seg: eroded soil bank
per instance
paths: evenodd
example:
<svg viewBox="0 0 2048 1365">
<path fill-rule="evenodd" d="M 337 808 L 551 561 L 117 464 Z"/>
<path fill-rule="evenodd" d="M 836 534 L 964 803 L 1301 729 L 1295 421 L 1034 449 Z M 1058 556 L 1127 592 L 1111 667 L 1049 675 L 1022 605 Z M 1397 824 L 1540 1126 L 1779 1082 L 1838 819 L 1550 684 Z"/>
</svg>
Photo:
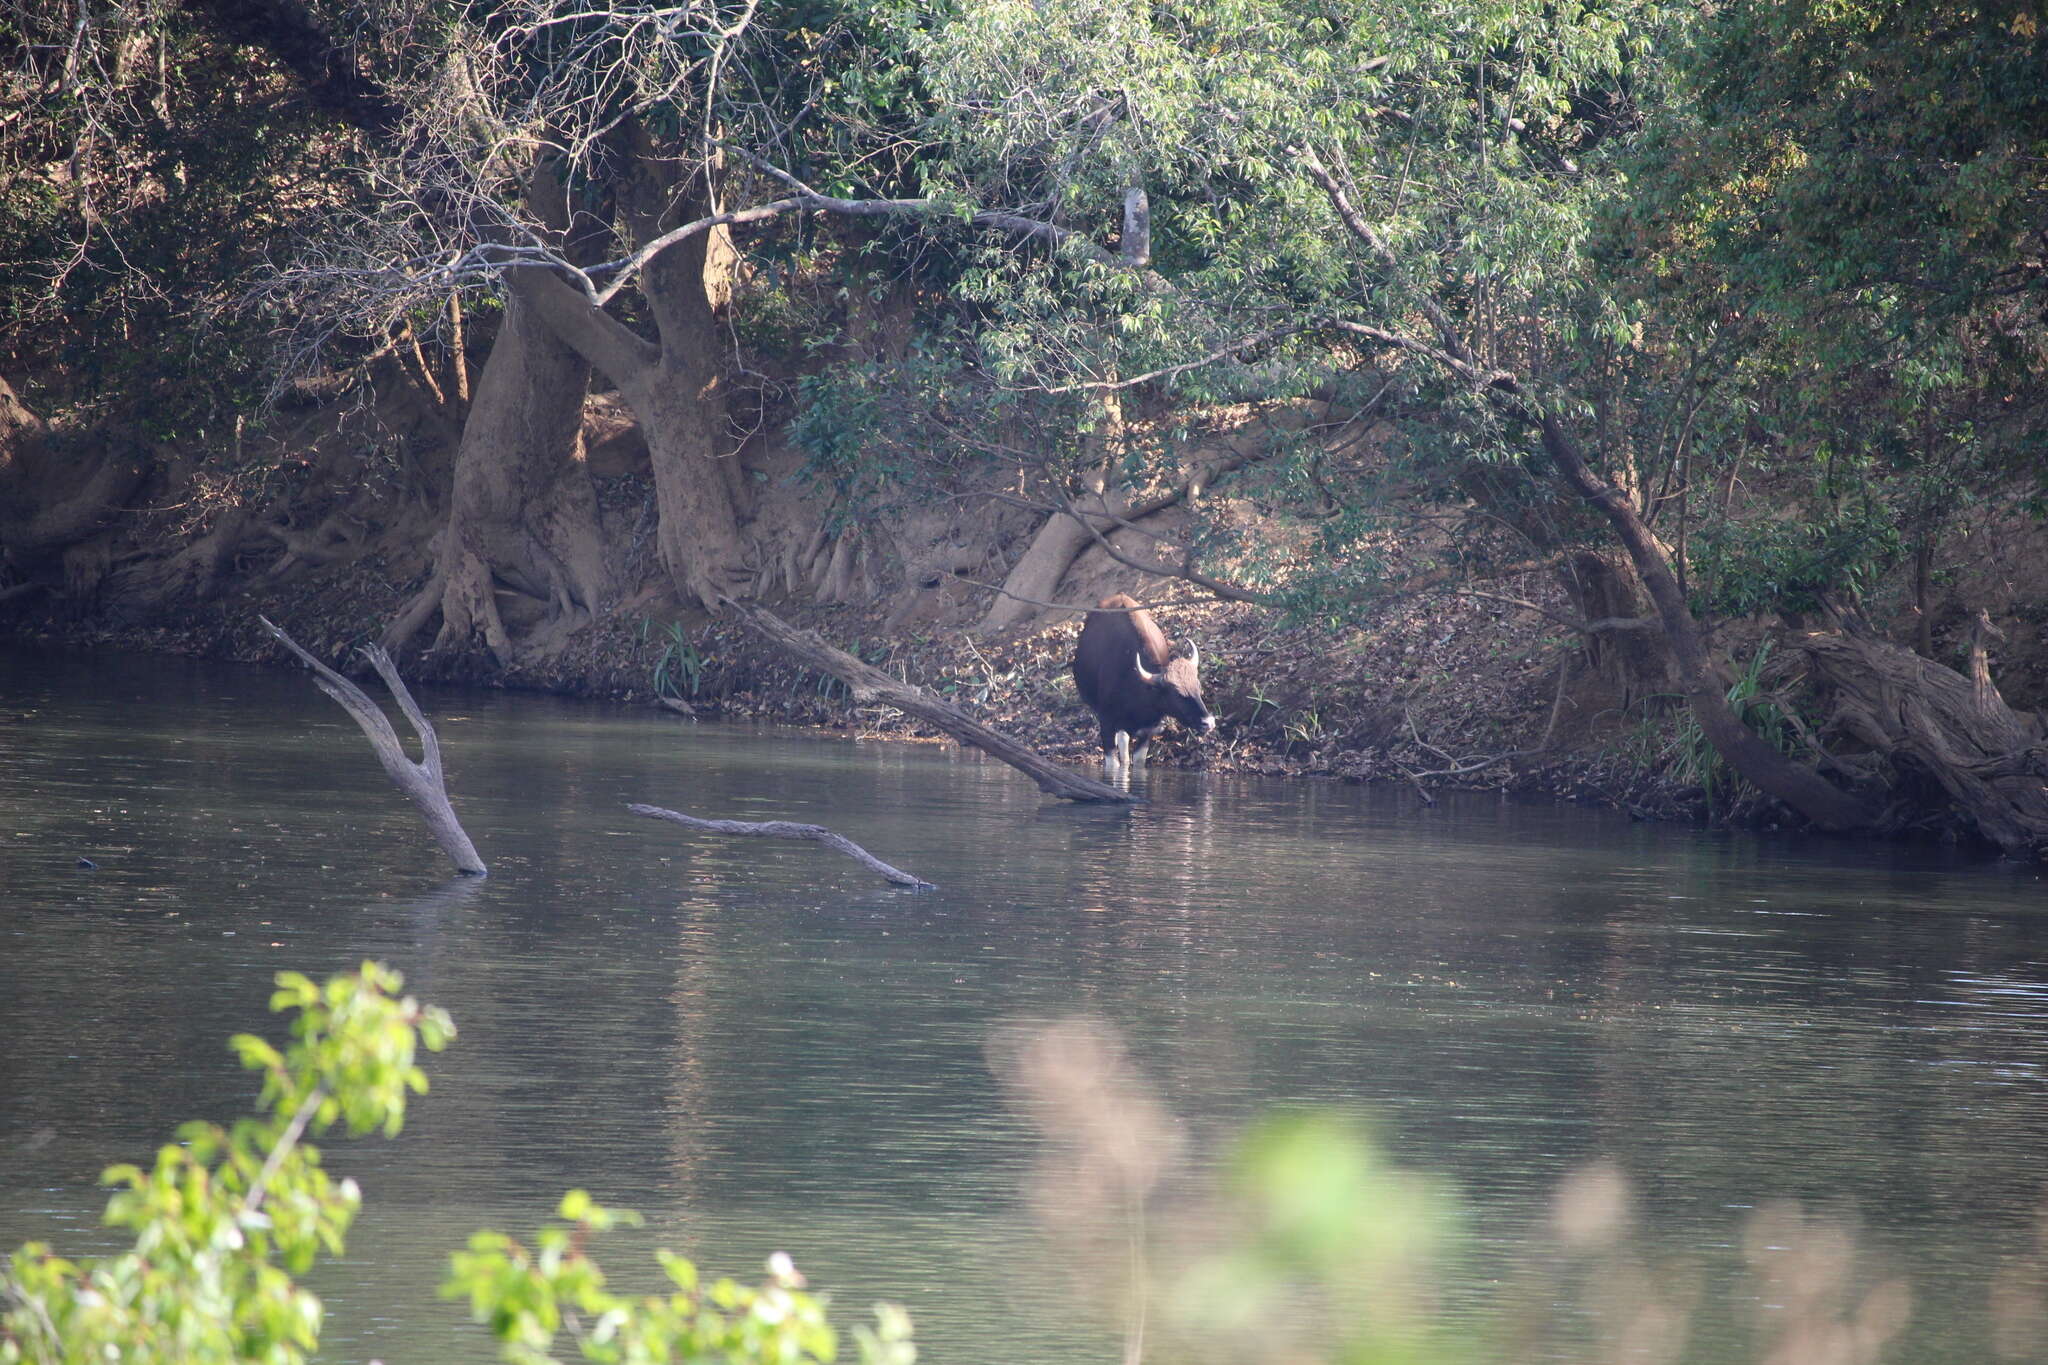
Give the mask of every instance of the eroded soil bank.
<svg viewBox="0 0 2048 1365">
<path fill-rule="evenodd" d="M 1266 608 L 1207 600 L 1188 584 L 1138 575 L 1092 548 L 1061 579 L 1058 601 L 1082 604 L 1124 590 L 1151 604 L 1170 638 L 1201 644 L 1205 691 L 1220 728 L 1202 741 L 1170 730 L 1153 750 L 1158 764 L 1405 784 L 1423 801 L 1436 788 L 1487 789 L 1615 805 L 1646 817 L 1778 823 L 1783 812 L 1719 778 L 1669 692 L 1617 686 L 1563 621 L 1574 615 L 1552 570 L 1488 579 L 1482 589 L 1399 596 L 1336 620 L 1294 621 Z M 67 589 L 18 593 L 0 603 L 0 632 L 23 641 L 286 664 L 255 621 L 266 614 L 317 655 L 358 673 L 354 647 L 380 637 L 427 586 L 450 447 L 431 426 L 388 411 L 378 417 L 379 445 L 325 414 L 278 436 L 266 479 L 226 488 L 205 482 L 206 460 L 161 458 L 142 513 L 124 519 L 65 564 Z M 827 591 L 783 582 L 760 591 L 763 605 L 907 681 L 931 688 L 1049 755 L 1080 766 L 1095 763 L 1094 726 L 1067 673 L 1080 616 L 1034 608 L 1020 625 L 988 627 L 993 583 L 1029 549 L 1042 517 L 955 497 L 839 531 Z M 593 400 L 583 436 L 615 580 L 628 585 L 594 622 L 507 666 L 480 649 L 432 651 L 429 629 L 398 654 L 408 678 L 658 704 L 693 713 L 810 726 L 873 737 L 930 737 L 891 708 L 855 705 L 838 682 L 806 670 L 735 622 L 677 605 L 647 537 L 655 496 L 637 436 L 603 400 Z M 2044 595 L 2048 560 L 2038 529 L 1986 532 L 1944 572 L 1941 606 L 1926 623 L 1878 599 L 1875 613 L 1896 639 L 1918 634 L 1936 651 L 1956 652 L 1974 608 L 1987 605 L 2004 633 L 1993 657 L 2000 685 L 2017 706 L 2038 706 L 2048 693 Z M 810 497 L 791 450 L 750 450 L 762 525 L 804 525 L 797 509 Z M 1391 532 L 1380 551 L 1391 571 L 1425 575 L 1441 550 L 1425 536 Z M 1726 628 L 1716 646 L 1730 661 L 1755 660 L 1769 636 L 1752 624 Z M 542 607 L 505 588 L 498 607 L 511 628 Z M 1790 669 L 1766 680 L 1787 701 L 1800 683 Z M 207 573 L 190 572 L 196 548 L 208 546 Z"/>
</svg>

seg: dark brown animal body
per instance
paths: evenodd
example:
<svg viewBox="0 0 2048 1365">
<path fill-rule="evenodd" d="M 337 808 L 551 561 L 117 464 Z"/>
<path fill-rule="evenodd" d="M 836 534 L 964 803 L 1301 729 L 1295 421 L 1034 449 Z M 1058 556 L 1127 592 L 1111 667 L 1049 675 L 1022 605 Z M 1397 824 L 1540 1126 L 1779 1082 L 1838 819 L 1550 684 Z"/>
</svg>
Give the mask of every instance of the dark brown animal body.
<svg viewBox="0 0 2048 1365">
<path fill-rule="evenodd" d="M 1091 613 L 1080 635 L 1072 668 L 1080 696 L 1097 716 L 1107 773 L 1143 764 L 1148 745 L 1169 717 L 1203 734 L 1214 729 L 1216 722 L 1204 703 L 1198 674 L 1199 650 L 1191 648 L 1186 657 L 1173 657 L 1170 644 L 1151 616 L 1127 595 L 1119 594 L 1102 600 L 1099 611 Z"/>
</svg>

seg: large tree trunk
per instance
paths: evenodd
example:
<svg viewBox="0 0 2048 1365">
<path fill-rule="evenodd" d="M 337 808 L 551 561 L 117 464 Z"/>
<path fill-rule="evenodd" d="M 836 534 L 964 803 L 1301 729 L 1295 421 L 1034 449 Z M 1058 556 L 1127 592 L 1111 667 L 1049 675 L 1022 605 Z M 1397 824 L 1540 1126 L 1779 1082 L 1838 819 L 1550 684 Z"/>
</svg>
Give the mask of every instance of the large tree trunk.
<svg viewBox="0 0 2048 1365">
<path fill-rule="evenodd" d="M 555 646 L 563 636 L 594 619 L 613 590 L 593 487 L 584 463 L 580 429 L 590 367 L 514 294 L 478 383 L 455 463 L 448 525 L 435 543 L 436 566 L 428 587 L 386 635 L 386 648 L 397 648 L 438 610 L 443 620 L 431 652 L 444 655 L 486 646 L 503 668 Z M 497 606 L 501 586 L 545 604 L 545 617 L 523 639 L 513 639 Z"/>
<path fill-rule="evenodd" d="M 430 652 L 449 656 L 485 646 L 504 668 L 555 650 L 568 635 L 594 619 L 614 590 L 595 495 L 584 459 L 580 430 L 591 367 L 583 355 L 557 335 L 530 300 L 508 290 L 505 315 L 469 405 L 453 472 L 448 523 L 435 542 L 433 571 L 426 587 L 384 633 L 384 648 L 397 650 L 439 612 L 442 622 Z M 539 171 L 529 181 L 528 202 L 577 255 L 591 257 L 606 235 L 600 222 L 573 223 L 570 208 L 557 180 Z M 516 640 L 497 604 L 500 588 L 524 595 L 538 607 L 540 619 Z"/>
<path fill-rule="evenodd" d="M 648 442 L 660 516 L 657 540 L 662 561 L 677 592 L 713 608 L 721 598 L 745 593 L 751 582 L 748 544 L 741 528 L 747 500 L 746 480 L 731 425 L 726 393 L 727 341 L 721 315 L 730 303 L 737 256 L 728 232 L 722 228 L 689 236 L 648 262 L 639 282 L 660 334 L 660 362 L 619 387 L 640 418 Z M 621 197 L 623 213 L 636 241 L 646 241 L 712 210 L 700 176 L 680 186 L 664 161 L 642 146 L 631 182 Z"/>
<path fill-rule="evenodd" d="M 644 268 L 638 280 L 661 339 L 650 343 L 544 268 L 513 268 L 506 275 L 509 290 L 533 308 L 559 338 L 615 383 L 636 415 L 647 443 L 657 493 L 659 554 L 677 595 L 709 607 L 752 586 L 748 543 L 743 531 L 746 479 L 740 466 L 725 396 L 726 345 L 719 315 L 729 300 L 734 257 L 729 235 L 721 229 L 690 235 L 657 254 Z M 630 175 L 620 191 L 621 211 L 634 240 L 647 241 L 703 214 L 703 196 L 677 185 L 664 160 L 636 143 Z"/>
<path fill-rule="evenodd" d="M 1110 489 L 1109 476 L 1114 442 L 1122 426 L 1121 399 L 1112 390 L 1102 398 L 1101 424 L 1085 438 L 1088 459 L 1080 479 L 1081 492 L 1069 501 L 1072 511 L 1056 509 L 1040 527 L 1030 544 L 1006 577 L 1002 589 L 980 623 L 981 630 L 1004 630 L 1034 619 L 1052 602 L 1068 570 L 1086 549 L 1095 544 L 1097 535 L 1107 535 L 1131 514 L 1132 495 Z"/>
<path fill-rule="evenodd" d="M 1061 510 L 1053 512 L 1036 533 L 1026 550 L 1006 576 L 1002 588 L 980 623 L 980 630 L 1004 630 L 1036 619 L 1052 603 L 1069 569 L 1096 540 L 1096 533 L 1106 536 L 1120 528 L 1120 519 L 1129 517 L 1130 500 L 1122 494 L 1105 495 L 1095 486 L 1089 493 L 1073 500 L 1078 517 Z M 1105 515 L 1090 515 L 1090 509 L 1103 509 Z"/>
<path fill-rule="evenodd" d="M 1599 691 L 1617 708 L 1625 710 L 1646 697 L 1669 693 L 1673 685 L 1671 652 L 1658 631 L 1602 631 L 1586 637 L 1585 649 L 1589 673 L 1603 684 Z M 1559 578 L 1584 621 L 1635 620 L 1649 616 L 1653 609 L 1639 574 L 1625 555 L 1582 548 L 1569 554 L 1559 568 Z"/>
<path fill-rule="evenodd" d="M 508 300 L 507 312 L 470 402 L 453 474 L 448 522 L 436 539 L 430 580 L 383 634 L 383 648 L 397 651 L 439 613 L 435 652 L 458 652 L 482 643 L 504 668 L 522 657 L 547 653 L 561 637 L 592 619 L 612 590 L 595 495 L 582 460 L 580 429 L 589 366 L 515 297 Z M 296 74 L 313 103 L 387 148 L 401 135 L 406 116 L 404 104 L 362 73 L 350 52 L 303 6 L 278 0 L 199 0 L 193 7 L 236 41 L 263 47 Z M 559 178 L 543 166 L 528 178 L 527 203 L 575 256 L 591 261 L 609 234 L 607 223 L 574 214 Z M 519 641 L 510 637 L 495 598 L 500 583 L 546 604 L 540 623 Z"/>
<path fill-rule="evenodd" d="M 1174 482 L 1142 492 L 1109 486 L 1107 474 L 1114 462 L 1109 440 L 1123 422 L 1120 400 L 1112 393 L 1103 399 L 1105 425 L 1091 443 L 1093 459 L 1081 480 L 1085 491 L 1060 501 L 1013 567 L 977 629 L 998 631 L 1031 621 L 1050 604 L 1058 604 L 1061 585 L 1069 571 L 1091 548 L 1105 547 L 1110 557 L 1132 569 L 1161 576 L 1182 578 L 1227 600 L 1260 601 L 1257 595 L 1233 589 L 1197 572 L 1183 548 L 1179 563 L 1161 562 L 1162 553 L 1172 557 L 1163 541 L 1143 550 L 1106 544 L 1116 533 L 1196 497 L 1223 478 L 1284 448 L 1277 440 L 1238 438 L 1189 449 Z M 1309 401 L 1277 407 L 1264 413 L 1261 423 L 1270 430 L 1295 431 L 1330 414 L 1326 402 Z"/>
<path fill-rule="evenodd" d="M 746 540 L 741 530 L 738 490 L 742 475 L 724 411 L 721 364 L 708 346 L 678 354 L 666 346 L 658 349 L 591 304 L 567 283 L 537 269 L 514 269 L 506 276 L 513 292 L 536 308 L 556 333 L 617 384 L 640 425 L 649 450 L 657 497 L 659 553 L 673 587 L 681 597 L 713 607 L 719 599 L 740 593 L 751 583 Z"/>
<path fill-rule="evenodd" d="M 720 373 L 710 365 L 672 360 L 670 348 L 665 345 L 662 364 L 620 389 L 640 420 L 648 444 L 659 513 L 657 542 L 661 560 L 677 593 L 710 607 L 722 598 L 745 593 L 751 585 L 747 541 L 741 529 L 735 476 L 742 472 L 725 416 Z"/>
</svg>

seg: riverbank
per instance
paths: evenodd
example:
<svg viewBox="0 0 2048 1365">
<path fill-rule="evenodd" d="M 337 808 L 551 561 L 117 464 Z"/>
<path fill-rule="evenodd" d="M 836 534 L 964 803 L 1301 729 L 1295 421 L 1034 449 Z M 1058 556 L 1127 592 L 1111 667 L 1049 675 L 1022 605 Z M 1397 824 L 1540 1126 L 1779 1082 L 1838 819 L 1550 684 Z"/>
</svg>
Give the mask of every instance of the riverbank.
<svg viewBox="0 0 2048 1365">
<path fill-rule="evenodd" d="M 1153 602 L 1170 637 L 1201 644 L 1205 694 L 1220 723 L 1216 734 L 1199 740 L 1170 728 L 1153 750 L 1155 764 L 1218 771 L 1408 784 L 1425 800 L 1438 790 L 1493 790 L 1616 806 L 1659 819 L 1704 817 L 1703 794 L 1667 777 L 1657 759 L 1664 726 L 1654 701 L 1626 718 L 1576 664 L 1576 644 L 1538 614 L 1496 602 L 1451 597 L 1410 604 L 1336 632 L 1284 620 L 1272 612 L 1235 603 L 1190 604 L 1182 593 L 1132 585 Z M 502 671 L 470 654 L 449 661 L 418 655 L 400 661 L 409 678 L 667 706 L 680 716 L 744 718 L 893 740 L 937 737 L 892 707 L 854 704 L 837 681 L 808 671 L 734 621 L 679 610 L 664 593 L 647 588 L 537 665 Z M 995 634 L 935 620 L 891 632 L 882 605 L 821 607 L 770 601 L 770 608 L 907 681 L 930 688 L 1058 761 L 1088 768 L 1097 761 L 1093 725 L 1068 673 L 1080 617 Z M 376 635 L 415 592 L 374 553 L 343 568 L 312 570 L 284 584 L 236 584 L 212 600 L 136 621 L 15 611 L 10 635 L 22 641 L 292 666 L 258 628 L 257 615 L 268 615 L 313 652 L 353 672 L 352 650 Z M 1543 600 L 1546 587 L 1534 576 L 1502 591 Z"/>
<path fill-rule="evenodd" d="M 1631 667 L 1596 667 L 1554 566 L 1332 609 L 1312 623 L 1248 604 L 1207 601 L 1179 581 L 1146 579 L 1092 547 L 1078 553 L 1055 595 L 1078 603 L 1129 590 L 1148 602 L 1170 637 L 1201 644 L 1205 692 L 1220 729 L 1199 742 L 1170 728 L 1154 750 L 1154 763 L 1219 771 L 1402 784 L 1426 802 L 1436 790 L 1489 790 L 1608 806 L 1645 818 L 1771 825 L 1786 819 L 1780 807 L 1726 779 L 1668 684 L 1660 686 L 1653 634 L 1633 636 Z M 317 655 L 354 671 L 353 649 L 384 634 L 436 582 L 435 515 L 405 484 L 366 480 L 349 413 L 321 413 L 276 438 L 279 467 L 310 470 L 289 497 L 265 486 L 207 492 L 197 454 L 157 491 L 160 504 L 215 497 L 207 512 L 132 519 L 94 542 L 95 555 L 65 559 L 64 588 L 24 583 L 0 596 L 0 636 L 27 641 L 284 665 L 256 621 L 266 615 Z M 584 439 L 617 593 L 596 621 L 569 632 L 532 626 L 546 603 L 500 588 L 498 610 L 528 628 L 505 667 L 478 641 L 436 653 L 424 628 L 398 656 L 408 678 L 617 700 L 878 737 L 930 737 L 917 723 L 885 706 L 855 706 L 837 681 L 806 670 L 737 623 L 678 605 L 648 537 L 656 502 L 643 444 L 596 399 Z M 818 591 L 766 590 L 763 605 L 909 682 L 932 689 L 1060 762 L 1095 765 L 1094 727 L 1067 674 L 1080 618 L 1056 613 L 1008 629 L 988 629 L 989 587 L 1033 545 L 1039 520 L 1016 509 L 969 516 L 967 497 L 916 504 L 840 537 L 860 548 Z M 1900 583 L 1866 594 L 1868 612 L 1933 657 L 1959 660 L 1979 605 L 2001 631 L 1995 675 L 2018 706 L 2048 697 L 2048 612 L 2029 585 L 2048 580 L 2048 535 L 2025 517 L 1984 518 L 1967 543 L 1983 550 L 1942 570 L 1924 611 Z M 1428 582 L 1470 549 L 1432 528 L 1450 516 L 1400 524 L 1371 547 L 1388 581 Z M 781 444 L 758 454 L 764 522 L 799 524 L 790 507 L 808 496 L 798 453 Z M 395 405 L 364 431 L 413 433 L 418 486 L 431 488 L 454 453 Z M 1753 662 L 1765 653 L 1763 627 L 1734 622 L 1715 643 L 1728 659 Z M 1777 705 L 1797 697 L 1803 680 L 1779 649 L 1767 684 Z M 1966 837 L 1961 820 L 1935 815 L 1912 828 L 1919 835 Z M 345 531 L 279 533 L 269 521 L 284 517 Z M 1167 533 L 1185 530 L 1168 510 L 1157 519 Z"/>
</svg>

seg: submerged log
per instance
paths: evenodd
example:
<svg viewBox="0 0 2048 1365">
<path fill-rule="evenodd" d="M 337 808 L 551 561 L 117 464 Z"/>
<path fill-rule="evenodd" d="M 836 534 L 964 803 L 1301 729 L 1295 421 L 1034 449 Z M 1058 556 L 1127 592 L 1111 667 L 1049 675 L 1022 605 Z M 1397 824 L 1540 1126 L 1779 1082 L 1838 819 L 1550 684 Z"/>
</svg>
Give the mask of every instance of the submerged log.
<svg viewBox="0 0 2048 1365">
<path fill-rule="evenodd" d="M 317 659 L 267 618 L 257 617 L 264 630 L 311 669 L 317 686 L 346 710 L 362 730 L 388 775 L 421 812 L 437 842 L 463 876 L 486 876 L 486 868 L 455 815 L 446 790 L 437 735 L 407 689 L 389 655 L 378 645 L 365 646 L 363 653 L 392 694 L 397 704 L 419 737 L 424 757 L 418 764 L 409 759 L 384 710 L 359 687 Z"/>
<path fill-rule="evenodd" d="M 917 889 L 935 889 L 932 884 L 876 858 L 856 843 L 822 826 L 783 821 L 753 822 L 702 819 L 664 808 L 645 804 L 629 804 L 628 809 L 635 814 L 668 821 L 709 833 L 748 837 L 771 837 L 808 840 L 824 844 L 858 861 L 891 882 Z"/>
<path fill-rule="evenodd" d="M 1834 696 L 1835 724 L 1887 758 L 1932 777 L 1986 838 L 2011 855 L 2048 859 L 2048 731 L 2038 716 L 2010 708 L 1990 679 L 1984 639 L 1993 629 L 1981 611 L 1970 644 L 1970 676 L 1855 630 L 1809 633 L 1796 640 Z"/>
<path fill-rule="evenodd" d="M 810 666 L 842 681 L 858 702 L 878 701 L 895 707 L 1024 772 L 1046 793 L 1077 802 L 1133 803 L 1133 795 L 1060 766 L 1017 741 L 973 719 L 962 710 L 913 685 L 907 684 L 832 646 L 811 631 L 801 630 L 762 608 L 725 599 L 720 604 L 765 637 Z"/>
</svg>

